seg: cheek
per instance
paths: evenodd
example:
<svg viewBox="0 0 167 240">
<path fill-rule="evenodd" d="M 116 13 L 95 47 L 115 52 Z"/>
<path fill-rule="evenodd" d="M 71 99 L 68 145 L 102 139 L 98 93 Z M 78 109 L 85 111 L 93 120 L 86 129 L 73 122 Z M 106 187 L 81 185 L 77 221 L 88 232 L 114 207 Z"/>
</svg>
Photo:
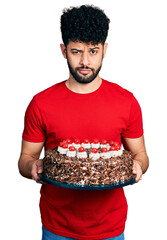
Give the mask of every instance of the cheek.
<svg viewBox="0 0 167 240">
<path fill-rule="evenodd" d="M 68 57 L 68 60 L 70 64 L 73 68 L 76 68 L 79 64 L 79 59 L 76 57 Z"/>
<path fill-rule="evenodd" d="M 91 64 L 94 69 L 97 69 L 101 66 L 102 62 L 102 58 L 98 56 L 95 57 L 94 55 L 94 58 L 92 58 Z"/>
</svg>

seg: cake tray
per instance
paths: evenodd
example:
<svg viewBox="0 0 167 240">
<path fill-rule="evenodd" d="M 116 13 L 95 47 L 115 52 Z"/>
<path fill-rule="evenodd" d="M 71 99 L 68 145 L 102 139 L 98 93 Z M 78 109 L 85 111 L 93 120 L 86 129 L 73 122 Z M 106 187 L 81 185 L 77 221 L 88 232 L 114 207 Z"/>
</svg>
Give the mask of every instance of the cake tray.
<svg viewBox="0 0 167 240">
<path fill-rule="evenodd" d="M 135 173 L 128 181 L 119 182 L 114 184 L 110 184 L 94 185 L 75 184 L 69 183 L 64 183 L 54 180 L 53 180 L 49 178 L 43 173 L 39 174 L 39 176 L 41 181 L 47 184 L 50 184 L 56 186 L 70 189 L 87 190 L 102 190 L 113 189 L 128 186 L 126 185 L 131 185 L 135 183 L 136 181 L 136 177 Z"/>
</svg>

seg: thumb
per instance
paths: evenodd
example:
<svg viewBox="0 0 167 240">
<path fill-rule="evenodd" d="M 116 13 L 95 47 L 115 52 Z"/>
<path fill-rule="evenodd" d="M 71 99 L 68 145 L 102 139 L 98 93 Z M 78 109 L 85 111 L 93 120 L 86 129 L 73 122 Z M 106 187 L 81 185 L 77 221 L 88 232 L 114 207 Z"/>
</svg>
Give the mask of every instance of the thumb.
<svg viewBox="0 0 167 240">
<path fill-rule="evenodd" d="M 40 159 L 36 162 L 37 170 L 38 173 L 42 173 L 43 169 L 43 161 L 44 160 Z"/>
</svg>

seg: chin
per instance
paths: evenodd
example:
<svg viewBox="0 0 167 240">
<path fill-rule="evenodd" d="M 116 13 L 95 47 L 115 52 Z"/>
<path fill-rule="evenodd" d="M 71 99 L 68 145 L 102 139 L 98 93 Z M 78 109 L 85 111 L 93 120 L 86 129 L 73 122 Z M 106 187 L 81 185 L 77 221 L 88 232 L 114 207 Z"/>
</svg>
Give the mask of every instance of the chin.
<svg viewBox="0 0 167 240">
<path fill-rule="evenodd" d="M 81 78 L 83 79 L 75 78 L 75 80 L 79 83 L 83 84 L 87 84 L 93 81 L 94 81 L 95 78 L 91 79 L 87 78 L 89 79 L 85 79 Z"/>
</svg>

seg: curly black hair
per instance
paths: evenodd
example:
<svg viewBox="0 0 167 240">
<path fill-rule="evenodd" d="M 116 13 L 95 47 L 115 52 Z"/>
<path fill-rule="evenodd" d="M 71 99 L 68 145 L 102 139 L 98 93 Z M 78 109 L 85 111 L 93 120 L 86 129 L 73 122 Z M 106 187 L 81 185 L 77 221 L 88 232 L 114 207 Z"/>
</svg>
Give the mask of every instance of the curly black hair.
<svg viewBox="0 0 167 240">
<path fill-rule="evenodd" d="M 72 7 L 68 9 L 64 9 L 61 18 L 61 28 L 62 38 L 65 46 L 67 46 L 70 40 L 71 41 L 78 41 L 88 43 L 92 43 L 90 44 L 95 45 L 101 43 L 104 45 L 105 42 L 108 34 L 109 25 L 110 21 L 108 17 L 105 15 L 104 11 L 99 8 L 92 5 L 83 5 L 79 7 Z"/>
</svg>

